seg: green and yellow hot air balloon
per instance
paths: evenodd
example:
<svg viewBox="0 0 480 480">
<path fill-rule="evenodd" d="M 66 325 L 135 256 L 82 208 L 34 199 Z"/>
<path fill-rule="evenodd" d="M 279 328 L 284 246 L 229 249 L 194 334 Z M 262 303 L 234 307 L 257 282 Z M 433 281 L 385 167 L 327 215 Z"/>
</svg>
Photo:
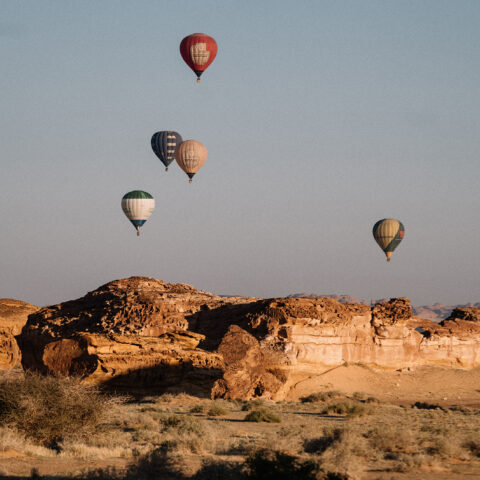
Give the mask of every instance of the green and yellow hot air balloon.
<svg viewBox="0 0 480 480">
<path fill-rule="evenodd" d="M 373 235 L 377 243 L 384 252 L 389 262 L 392 254 L 403 238 L 405 230 L 403 224 L 398 220 L 391 218 L 387 218 L 377 221 L 373 228 Z"/>
</svg>

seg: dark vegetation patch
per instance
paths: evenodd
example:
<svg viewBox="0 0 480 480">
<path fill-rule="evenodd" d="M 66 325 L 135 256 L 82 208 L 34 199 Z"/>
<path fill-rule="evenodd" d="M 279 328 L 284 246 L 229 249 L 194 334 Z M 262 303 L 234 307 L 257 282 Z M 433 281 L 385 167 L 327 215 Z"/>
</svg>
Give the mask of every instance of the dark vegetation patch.
<svg viewBox="0 0 480 480">
<path fill-rule="evenodd" d="M 431 410 L 439 410 L 446 411 L 444 408 L 437 404 L 433 404 L 426 402 L 415 402 L 412 406 L 412 408 L 422 409 Z"/>
</svg>

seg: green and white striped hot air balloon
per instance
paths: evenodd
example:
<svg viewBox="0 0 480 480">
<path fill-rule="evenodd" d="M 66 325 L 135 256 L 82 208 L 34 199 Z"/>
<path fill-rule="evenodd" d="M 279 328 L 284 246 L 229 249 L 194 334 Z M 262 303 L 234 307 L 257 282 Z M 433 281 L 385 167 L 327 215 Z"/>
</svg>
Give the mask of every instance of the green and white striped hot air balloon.
<svg viewBox="0 0 480 480">
<path fill-rule="evenodd" d="M 127 217 L 137 230 L 137 236 L 140 236 L 140 229 L 149 218 L 153 212 L 155 207 L 155 200 L 149 193 L 139 190 L 136 190 L 129 192 L 123 196 L 121 204 L 123 211 Z"/>
<path fill-rule="evenodd" d="M 405 230 L 403 224 L 398 220 L 390 218 L 386 218 L 376 222 L 373 228 L 373 235 L 377 243 L 384 252 L 387 258 L 387 261 L 390 261 L 390 258 L 393 252 L 403 239 Z"/>
</svg>

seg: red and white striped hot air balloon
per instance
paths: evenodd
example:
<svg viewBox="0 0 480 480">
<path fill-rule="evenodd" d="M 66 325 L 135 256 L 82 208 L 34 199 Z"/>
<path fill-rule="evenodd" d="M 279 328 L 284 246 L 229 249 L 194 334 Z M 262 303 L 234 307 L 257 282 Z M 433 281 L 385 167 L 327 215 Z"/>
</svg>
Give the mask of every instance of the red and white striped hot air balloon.
<svg viewBox="0 0 480 480">
<path fill-rule="evenodd" d="M 211 37 L 202 33 L 195 33 L 186 37 L 181 41 L 180 48 L 180 52 L 183 59 L 187 64 L 195 73 L 197 76 L 197 82 L 200 82 L 200 77 L 202 74 L 215 59 L 218 49 L 216 41 Z"/>
</svg>

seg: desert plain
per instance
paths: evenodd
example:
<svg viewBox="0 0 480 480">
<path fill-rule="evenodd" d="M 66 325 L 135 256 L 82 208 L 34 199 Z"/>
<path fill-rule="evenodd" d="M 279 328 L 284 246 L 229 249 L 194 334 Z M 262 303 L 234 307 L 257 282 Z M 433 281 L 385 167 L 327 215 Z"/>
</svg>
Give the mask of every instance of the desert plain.
<svg viewBox="0 0 480 480">
<path fill-rule="evenodd" d="M 76 300 L 41 308 L 13 299 L 0 299 L 1 384 L 0 397 L 0 473 L 3 478 L 97 478 L 234 479 L 443 479 L 480 478 L 480 308 L 456 308 L 439 324 L 415 315 L 407 298 L 392 299 L 369 305 L 339 302 L 332 298 L 286 298 L 220 297 L 184 284 L 171 284 L 148 277 L 131 277 L 106 284 Z"/>
</svg>

